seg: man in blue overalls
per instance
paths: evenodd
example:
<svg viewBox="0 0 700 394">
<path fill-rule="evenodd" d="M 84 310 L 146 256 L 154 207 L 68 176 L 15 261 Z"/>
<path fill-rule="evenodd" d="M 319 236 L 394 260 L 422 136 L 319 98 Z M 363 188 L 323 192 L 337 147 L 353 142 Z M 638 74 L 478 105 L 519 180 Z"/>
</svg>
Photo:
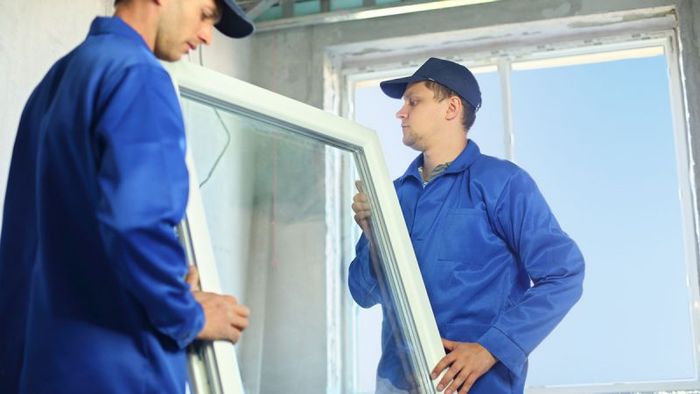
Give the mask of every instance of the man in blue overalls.
<svg viewBox="0 0 700 394">
<path fill-rule="evenodd" d="M 531 177 L 513 163 L 481 154 L 476 143 L 466 138 L 482 102 L 478 82 L 467 68 L 446 60 L 431 58 L 411 76 L 380 83 L 384 93 L 393 98 L 403 98 L 404 104 L 397 114 L 403 133 L 403 143 L 421 153 L 394 183 L 432 308 L 447 355 L 430 371 L 433 379 L 446 371 L 436 386 L 439 391 L 479 394 L 523 393 L 528 355 L 554 328 L 581 296 L 584 273 L 584 260 L 576 244 L 563 232 Z M 349 285 L 353 298 L 362 308 L 384 302 L 370 260 L 368 235 L 371 210 L 366 196 L 359 192 L 354 198 L 355 219 L 363 230 L 349 274 Z M 378 392 L 406 392 L 414 389 L 397 361 L 405 357 L 405 346 L 395 339 L 387 313 L 392 305 L 383 305 L 382 354 L 378 369 Z"/>
<path fill-rule="evenodd" d="M 184 278 L 188 271 L 185 256 L 174 229 L 183 217 L 188 195 L 188 175 L 185 163 L 185 138 L 182 114 L 172 81 L 158 60 L 175 61 L 189 51 L 212 40 L 213 26 L 230 37 L 243 37 L 253 32 L 253 26 L 233 0 L 116 0 L 114 17 L 95 19 L 85 40 L 51 68 L 27 101 L 18 129 L 6 193 L 0 253 L 0 393 L 185 393 L 186 381 L 186 346 L 196 338 L 236 341 L 248 322 L 248 310 L 232 297 L 192 290 Z"/>
</svg>

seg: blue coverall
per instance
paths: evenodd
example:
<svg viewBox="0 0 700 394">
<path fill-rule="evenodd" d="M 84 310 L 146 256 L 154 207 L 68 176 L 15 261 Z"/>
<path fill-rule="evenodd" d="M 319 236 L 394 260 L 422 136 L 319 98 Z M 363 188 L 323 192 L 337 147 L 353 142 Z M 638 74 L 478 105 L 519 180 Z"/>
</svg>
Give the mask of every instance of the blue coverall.
<svg viewBox="0 0 700 394">
<path fill-rule="evenodd" d="M 404 174 L 394 182 L 395 187 L 435 318 L 442 338 L 462 342 L 479 342 L 500 361 L 476 382 L 470 394 L 523 393 L 528 355 L 552 330 L 581 296 L 585 262 L 577 245 L 563 232 L 531 177 L 513 163 L 481 154 L 477 144 L 470 140 L 463 151 L 444 172 L 433 179 L 424 188 L 418 169 L 422 164 L 422 155 L 417 157 Z M 363 235 L 356 246 L 356 257 L 350 265 L 349 284 L 353 298 L 361 306 L 366 308 L 382 302 L 384 314 L 382 330 L 382 355 L 378 368 L 378 377 L 389 380 L 398 389 L 411 389 L 399 361 L 405 357 L 407 344 L 397 345 L 387 313 L 394 313 L 391 303 L 383 300 L 374 271 L 370 263 L 368 241 Z"/>
<path fill-rule="evenodd" d="M 0 393 L 184 393 L 187 374 L 185 349 L 205 324 L 203 312 L 184 280 L 187 270 L 186 259 L 173 227 L 183 218 L 188 196 L 184 125 L 176 93 L 170 78 L 140 35 L 117 17 L 95 19 L 84 42 L 57 62 L 32 93 L 21 118 L 11 162 L 0 248 Z"/>
</svg>

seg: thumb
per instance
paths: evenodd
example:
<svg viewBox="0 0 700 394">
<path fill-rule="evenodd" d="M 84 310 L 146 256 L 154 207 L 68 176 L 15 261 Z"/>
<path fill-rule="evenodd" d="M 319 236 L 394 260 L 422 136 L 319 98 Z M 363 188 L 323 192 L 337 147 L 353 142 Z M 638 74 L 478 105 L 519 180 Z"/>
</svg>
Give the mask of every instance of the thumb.
<svg viewBox="0 0 700 394">
<path fill-rule="evenodd" d="M 446 350 L 451 351 L 456 347 L 457 343 L 458 342 L 451 341 L 443 338 L 442 341 L 443 346 Z"/>
<path fill-rule="evenodd" d="M 364 188 L 363 181 L 361 180 L 356 180 L 355 183 L 355 185 L 359 193 L 364 193 Z"/>
<path fill-rule="evenodd" d="M 187 282 L 190 287 L 191 291 L 200 291 L 199 280 L 199 276 L 197 268 L 193 265 L 191 265 L 190 267 L 189 265 L 189 270 L 185 278 L 186 284 Z"/>
</svg>

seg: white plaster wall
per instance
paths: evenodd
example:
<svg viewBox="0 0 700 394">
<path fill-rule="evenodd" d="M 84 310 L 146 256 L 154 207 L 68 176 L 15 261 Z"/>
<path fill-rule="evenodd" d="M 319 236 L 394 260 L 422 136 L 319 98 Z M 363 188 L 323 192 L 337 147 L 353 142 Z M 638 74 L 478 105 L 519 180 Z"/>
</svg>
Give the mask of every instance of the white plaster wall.
<svg viewBox="0 0 700 394">
<path fill-rule="evenodd" d="M 84 39 L 88 31 L 90 23 L 95 16 L 109 14 L 112 10 L 112 0 L 62 0 L 40 1 L 36 0 L 14 1 L 3 0 L 0 5 L 0 82 L 0 206 L 4 206 L 5 191 L 11 155 L 17 128 L 24 104 L 35 87 L 54 62 Z M 2 210 L 0 210 L 0 224 L 2 221 Z"/>
<path fill-rule="evenodd" d="M 47 1 L 35 0 L 13 1 L 1 0 L 0 5 L 0 55 L 0 207 L 4 207 L 5 192 L 12 150 L 21 113 L 25 103 L 34 88 L 52 65 L 61 57 L 81 42 L 88 33 L 90 23 L 95 16 L 113 14 L 113 0 L 55 0 Z M 203 66 L 243 80 L 248 80 L 250 46 L 250 38 L 239 40 L 229 39 L 216 31 L 212 45 L 202 49 Z M 199 52 L 191 54 L 192 61 L 199 63 Z M 2 222 L 3 209 L 0 209 L 0 227 Z"/>
</svg>

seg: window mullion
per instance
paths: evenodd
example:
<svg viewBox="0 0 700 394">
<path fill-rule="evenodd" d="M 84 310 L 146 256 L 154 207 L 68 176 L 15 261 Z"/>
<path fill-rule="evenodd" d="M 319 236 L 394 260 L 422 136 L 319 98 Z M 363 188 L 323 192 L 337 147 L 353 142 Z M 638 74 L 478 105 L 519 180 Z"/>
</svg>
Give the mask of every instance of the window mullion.
<svg viewBox="0 0 700 394">
<path fill-rule="evenodd" d="M 502 104 L 504 139 L 505 158 L 511 161 L 515 161 L 515 138 L 513 125 L 512 104 L 512 97 L 511 74 L 512 74 L 511 59 L 504 58 L 499 60 L 497 66 L 500 79 L 502 100 Z"/>
</svg>

